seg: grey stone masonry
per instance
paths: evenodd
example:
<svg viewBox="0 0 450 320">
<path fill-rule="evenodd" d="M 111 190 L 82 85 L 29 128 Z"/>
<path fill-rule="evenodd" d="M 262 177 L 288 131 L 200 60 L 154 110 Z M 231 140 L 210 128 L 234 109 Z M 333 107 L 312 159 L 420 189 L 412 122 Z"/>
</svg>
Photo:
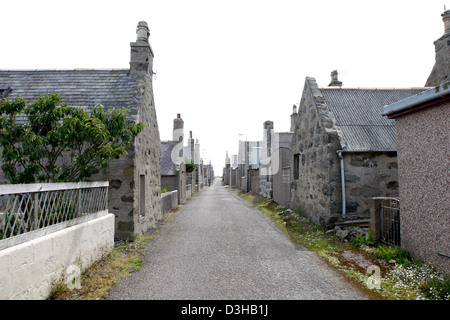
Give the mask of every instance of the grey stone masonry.
<svg viewBox="0 0 450 320">
<path fill-rule="evenodd" d="M 307 77 L 305 83 L 292 139 L 292 155 L 290 164 L 291 188 L 290 208 L 298 210 L 310 220 L 326 229 L 332 229 L 335 223 L 343 219 L 368 219 L 370 215 L 371 197 L 398 197 L 398 183 L 395 122 L 385 119 L 381 115 L 384 106 L 423 91 L 426 88 L 406 89 L 358 89 L 335 87 L 319 88 L 314 78 Z"/>
<path fill-rule="evenodd" d="M 429 76 L 425 85 L 428 86 L 438 86 L 446 82 L 450 81 L 450 10 L 446 10 L 442 15 L 442 18 L 444 22 L 444 34 L 438 39 L 434 42 L 435 50 L 435 64 Z"/>
</svg>

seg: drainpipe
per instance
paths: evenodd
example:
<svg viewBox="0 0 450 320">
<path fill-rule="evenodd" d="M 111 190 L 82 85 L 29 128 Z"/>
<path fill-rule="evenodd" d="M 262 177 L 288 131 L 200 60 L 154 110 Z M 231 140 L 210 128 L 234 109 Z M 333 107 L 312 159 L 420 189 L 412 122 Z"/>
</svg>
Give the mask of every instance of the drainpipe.
<svg viewBox="0 0 450 320">
<path fill-rule="evenodd" d="M 342 219 L 346 220 L 345 219 L 346 217 L 346 206 L 345 187 L 345 180 L 344 163 L 343 152 L 342 150 L 338 150 L 337 152 L 340 160 L 340 165 L 341 179 L 342 199 Z"/>
<path fill-rule="evenodd" d="M 342 196 L 342 218 L 345 219 L 346 217 L 346 210 L 345 189 L 345 181 L 344 162 L 343 153 L 356 153 L 377 152 L 396 152 L 396 150 L 394 149 L 382 149 L 378 150 L 338 150 L 337 153 L 339 157 L 340 161 L 341 180 Z"/>
</svg>

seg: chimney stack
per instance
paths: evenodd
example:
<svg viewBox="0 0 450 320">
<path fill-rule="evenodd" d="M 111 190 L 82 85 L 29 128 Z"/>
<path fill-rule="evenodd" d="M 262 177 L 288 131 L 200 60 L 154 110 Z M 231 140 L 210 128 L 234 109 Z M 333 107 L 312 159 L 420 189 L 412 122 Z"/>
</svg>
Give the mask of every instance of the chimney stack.
<svg viewBox="0 0 450 320">
<path fill-rule="evenodd" d="M 443 12 L 445 13 L 441 13 L 442 19 L 444 22 L 444 34 L 446 34 L 450 32 L 450 10 L 447 10 Z"/>
<path fill-rule="evenodd" d="M 446 10 L 441 14 L 444 25 L 444 34 L 438 40 L 434 41 L 435 51 L 435 63 L 431 72 L 425 84 L 426 87 L 438 86 L 450 80 L 450 56 L 448 53 L 450 49 L 450 10 Z"/>
<path fill-rule="evenodd" d="M 291 121 L 290 132 L 294 132 L 297 118 L 298 114 L 297 112 L 297 108 L 294 104 L 293 106 L 293 111 L 290 117 L 291 119 Z"/>
<path fill-rule="evenodd" d="M 331 81 L 329 85 L 327 86 L 340 86 L 338 87 L 342 86 L 342 82 L 338 80 L 338 74 L 337 70 L 333 70 L 331 73 Z"/>
<path fill-rule="evenodd" d="M 152 69 L 153 57 L 154 57 L 152 49 L 149 43 L 149 39 L 150 33 L 147 22 L 143 21 L 140 21 L 137 26 L 136 31 L 137 37 L 136 42 L 132 42 L 131 45 L 130 72 L 132 76 L 139 77 L 143 77 L 149 75 L 151 76 L 153 72 Z"/>
</svg>

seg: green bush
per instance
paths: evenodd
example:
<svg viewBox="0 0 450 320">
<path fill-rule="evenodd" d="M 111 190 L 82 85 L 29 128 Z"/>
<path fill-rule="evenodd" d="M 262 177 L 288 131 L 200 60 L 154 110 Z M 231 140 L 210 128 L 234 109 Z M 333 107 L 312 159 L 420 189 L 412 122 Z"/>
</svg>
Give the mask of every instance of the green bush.
<svg viewBox="0 0 450 320">
<path fill-rule="evenodd" d="M 376 245 L 376 242 L 371 240 L 370 241 L 368 236 L 362 236 L 361 238 L 355 237 L 351 239 L 350 240 L 351 244 L 356 247 L 360 247 L 361 245 L 365 245 L 372 246 Z"/>
</svg>

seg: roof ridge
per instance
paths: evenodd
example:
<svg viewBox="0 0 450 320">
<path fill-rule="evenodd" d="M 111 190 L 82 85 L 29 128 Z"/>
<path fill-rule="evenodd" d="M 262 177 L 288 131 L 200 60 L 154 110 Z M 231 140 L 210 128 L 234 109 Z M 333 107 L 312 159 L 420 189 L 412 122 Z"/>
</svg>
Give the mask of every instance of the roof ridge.
<svg viewBox="0 0 450 320">
<path fill-rule="evenodd" d="M 381 90 L 385 91 L 390 90 L 392 91 L 397 90 L 422 90 L 432 88 L 432 87 L 382 87 L 344 87 L 346 88 L 338 87 L 321 87 L 320 90 L 373 90 L 371 91 Z"/>
</svg>

